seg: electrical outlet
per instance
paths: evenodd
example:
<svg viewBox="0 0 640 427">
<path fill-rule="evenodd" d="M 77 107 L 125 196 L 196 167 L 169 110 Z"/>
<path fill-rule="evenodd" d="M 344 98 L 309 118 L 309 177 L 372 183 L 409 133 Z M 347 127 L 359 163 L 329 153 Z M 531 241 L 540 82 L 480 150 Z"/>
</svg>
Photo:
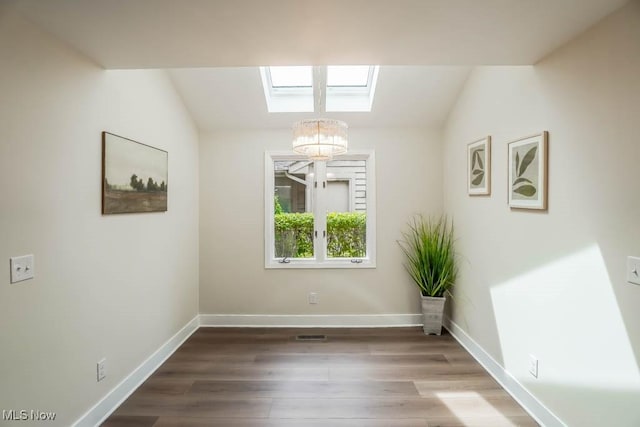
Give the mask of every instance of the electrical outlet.
<svg viewBox="0 0 640 427">
<path fill-rule="evenodd" d="M 318 304 L 318 294 L 315 292 L 310 292 L 308 296 L 308 300 L 309 304 Z"/>
<path fill-rule="evenodd" d="M 627 261 L 627 281 L 633 284 L 640 285 L 640 258 L 628 256 Z"/>
<path fill-rule="evenodd" d="M 103 359 L 98 362 L 97 363 L 97 380 L 98 382 L 102 380 L 106 377 L 106 359 Z"/>
<path fill-rule="evenodd" d="M 34 256 L 32 255 L 23 255 L 25 256 L 13 257 L 10 258 L 10 282 L 13 283 L 19 282 L 30 279 L 33 279 L 35 275 Z"/>
<path fill-rule="evenodd" d="M 529 372 L 533 377 L 538 378 L 538 365 L 539 361 L 538 360 L 535 356 L 531 355 L 529 357 Z"/>
</svg>

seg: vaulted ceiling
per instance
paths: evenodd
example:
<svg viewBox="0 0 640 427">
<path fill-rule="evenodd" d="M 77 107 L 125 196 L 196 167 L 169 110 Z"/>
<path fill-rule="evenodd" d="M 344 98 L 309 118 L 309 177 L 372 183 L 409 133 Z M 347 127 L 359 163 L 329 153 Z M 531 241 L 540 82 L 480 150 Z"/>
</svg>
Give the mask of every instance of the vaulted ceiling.
<svg viewBox="0 0 640 427">
<path fill-rule="evenodd" d="M 0 4 L 12 8 L 107 69 L 172 68 L 171 76 L 201 130 L 225 127 L 258 127 L 289 126 L 294 119 L 304 118 L 305 114 L 267 113 L 257 65 L 340 65 L 371 64 L 382 65 L 372 113 L 343 113 L 344 118 L 357 126 L 436 125 L 443 121 L 456 98 L 472 65 L 531 65 L 605 16 L 623 5 L 625 0 L 259 0 L 0 0 Z"/>
<path fill-rule="evenodd" d="M 181 69 L 169 71 L 171 76 L 200 129 L 208 131 L 223 128 L 257 128 L 290 127 L 293 122 L 306 118 L 325 116 L 346 121 L 351 127 L 406 126 L 436 127 L 442 124 L 468 76 L 469 67 L 381 66 L 371 112 L 327 113 L 268 113 L 258 67 Z"/>
</svg>

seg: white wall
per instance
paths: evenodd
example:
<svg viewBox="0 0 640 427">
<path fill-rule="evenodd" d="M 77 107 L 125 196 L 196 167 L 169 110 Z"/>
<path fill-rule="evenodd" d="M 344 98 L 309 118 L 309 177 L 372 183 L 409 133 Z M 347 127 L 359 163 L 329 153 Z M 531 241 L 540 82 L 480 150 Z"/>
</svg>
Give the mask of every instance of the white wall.
<svg viewBox="0 0 640 427">
<path fill-rule="evenodd" d="M 198 140 L 194 126 L 165 73 L 157 71 L 105 71 L 16 16 L 0 11 L 0 338 L 0 409 L 57 411 L 56 426 L 69 426 L 147 357 L 197 314 L 198 286 Z M 169 151 L 169 212 L 161 213 L 101 216 L 101 133 L 104 129 Z M 18 284 L 9 284 L 9 256 L 35 254 L 36 279 Z M 96 361 L 107 357 L 107 379 L 96 383 Z"/>
<path fill-rule="evenodd" d="M 442 174 L 440 133 L 423 129 L 350 129 L 350 148 L 375 148 L 377 180 L 377 268 L 364 270 L 264 270 L 264 152 L 268 150 L 290 150 L 291 130 L 231 131 L 202 135 L 200 150 L 200 312 L 206 314 L 398 314 L 419 313 L 417 293 L 402 265 L 402 256 L 396 241 L 407 221 L 414 213 L 440 213 L 442 206 Z M 311 290 L 319 293 L 319 305 L 309 305 L 306 297 Z"/>
<path fill-rule="evenodd" d="M 452 319 L 569 426 L 640 426 L 640 309 L 640 287 L 625 282 L 626 255 L 640 256 L 640 199 L 638 195 L 638 160 L 640 156 L 640 3 L 633 2 L 533 67 L 487 67 L 474 70 L 448 121 L 445 131 L 445 210 L 455 215 L 460 251 L 464 257 Z M 510 211 L 507 205 L 507 142 L 543 130 L 549 130 L 549 210 L 545 213 Z M 487 135 L 493 136 L 493 193 L 490 198 L 466 196 L 466 144 Z M 529 353 L 539 357 L 539 379 L 534 378 L 527 373 Z"/>
</svg>

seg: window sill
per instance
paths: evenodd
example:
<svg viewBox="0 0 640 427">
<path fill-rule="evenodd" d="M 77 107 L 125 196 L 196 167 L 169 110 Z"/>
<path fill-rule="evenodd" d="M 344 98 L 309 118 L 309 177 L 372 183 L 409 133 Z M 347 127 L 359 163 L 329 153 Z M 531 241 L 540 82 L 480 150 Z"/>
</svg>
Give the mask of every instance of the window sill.
<svg viewBox="0 0 640 427">
<path fill-rule="evenodd" d="M 377 267 L 374 261 L 363 259 L 361 263 L 352 263 L 351 260 L 318 262 L 317 261 L 297 260 L 292 260 L 287 263 L 282 263 L 277 260 L 270 260 L 265 265 L 265 269 L 372 269 Z"/>
</svg>

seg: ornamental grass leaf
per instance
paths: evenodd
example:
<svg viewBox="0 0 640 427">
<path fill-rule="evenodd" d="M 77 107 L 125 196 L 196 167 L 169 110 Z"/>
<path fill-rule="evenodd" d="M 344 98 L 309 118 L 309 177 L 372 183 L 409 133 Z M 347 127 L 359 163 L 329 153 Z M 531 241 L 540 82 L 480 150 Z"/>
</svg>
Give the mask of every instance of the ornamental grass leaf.
<svg viewBox="0 0 640 427">
<path fill-rule="evenodd" d="M 456 255 L 453 246 L 453 223 L 448 220 L 445 215 L 438 218 L 426 218 L 422 216 L 416 216 L 408 225 L 409 230 L 402 233 L 403 239 L 398 242 L 405 256 L 405 267 L 411 277 L 424 296 L 440 297 L 449 292 L 455 281 L 457 272 Z"/>
</svg>

